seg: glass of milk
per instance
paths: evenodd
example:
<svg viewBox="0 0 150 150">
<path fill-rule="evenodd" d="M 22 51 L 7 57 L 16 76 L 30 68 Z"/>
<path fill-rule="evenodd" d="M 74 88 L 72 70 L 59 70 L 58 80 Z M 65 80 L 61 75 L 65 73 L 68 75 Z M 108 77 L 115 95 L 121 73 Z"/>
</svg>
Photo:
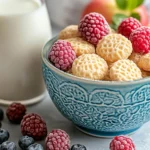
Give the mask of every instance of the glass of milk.
<svg viewBox="0 0 150 150">
<path fill-rule="evenodd" d="M 41 62 L 41 50 L 46 41 L 51 37 L 51 28 L 49 18 L 47 11 L 46 6 L 43 0 L 0 0 L 0 104 L 9 104 L 15 101 L 24 103 L 25 104 L 32 104 L 37 102 L 43 99 L 45 94 L 45 87 L 42 75 Z"/>
</svg>

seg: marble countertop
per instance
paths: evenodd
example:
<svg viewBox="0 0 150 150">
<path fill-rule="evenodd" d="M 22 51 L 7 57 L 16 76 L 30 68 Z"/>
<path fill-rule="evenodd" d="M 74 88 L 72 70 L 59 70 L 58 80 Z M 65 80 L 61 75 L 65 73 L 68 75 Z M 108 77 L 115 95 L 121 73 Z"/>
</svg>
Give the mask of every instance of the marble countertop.
<svg viewBox="0 0 150 150">
<path fill-rule="evenodd" d="M 71 140 L 71 144 L 79 143 L 85 145 L 87 148 L 87 150 L 109 150 L 109 144 L 111 140 L 111 139 L 98 138 L 87 135 L 78 130 L 71 122 L 66 119 L 59 113 L 54 105 L 51 100 L 48 94 L 46 94 L 46 96 L 44 100 L 37 104 L 30 106 L 27 107 L 27 112 L 34 112 L 39 114 L 43 117 L 47 124 L 48 130 L 49 133 L 53 128 L 57 129 L 57 128 L 65 130 L 70 136 Z M 136 150 L 150 150 L 150 121 L 143 126 L 135 133 L 130 137 L 133 139 L 136 146 Z M 5 115 L 5 119 L 2 122 L 2 128 L 3 128 L 7 129 L 10 133 L 10 139 L 8 140 L 15 142 L 18 146 L 18 138 L 22 136 L 20 130 L 20 125 L 16 125 L 12 124 L 8 121 L 7 117 Z M 2 106 L 0 106 L 1 107 L 2 107 L 4 111 L 6 111 L 6 107 Z M 40 141 L 39 143 L 41 143 L 44 147 L 44 141 Z"/>
</svg>

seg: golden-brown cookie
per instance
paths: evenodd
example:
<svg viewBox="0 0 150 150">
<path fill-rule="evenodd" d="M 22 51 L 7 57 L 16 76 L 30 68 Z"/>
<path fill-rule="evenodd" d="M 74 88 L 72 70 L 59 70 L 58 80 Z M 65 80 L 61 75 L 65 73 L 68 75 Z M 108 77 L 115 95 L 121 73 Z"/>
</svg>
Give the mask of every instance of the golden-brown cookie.
<svg viewBox="0 0 150 150">
<path fill-rule="evenodd" d="M 58 39 L 66 39 L 80 36 L 79 32 L 78 31 L 78 25 L 70 25 L 68 26 L 62 30 L 60 32 L 58 36 Z"/>
<path fill-rule="evenodd" d="M 76 38 L 65 39 L 70 43 L 71 43 L 72 46 L 75 51 L 77 57 L 83 54 L 90 54 L 95 53 L 95 49 L 94 45 L 93 45 L 79 37 L 74 37 Z"/>
<path fill-rule="evenodd" d="M 74 63 L 73 61 L 72 70 L 72 74 L 79 77 L 86 78 L 94 80 L 99 80 L 103 79 L 105 75 L 106 75 L 108 70 L 108 66 L 105 60 L 97 55 L 95 54 L 84 54 L 75 59 Z"/>
<path fill-rule="evenodd" d="M 133 52 L 132 53 L 129 57 L 129 59 L 136 63 L 138 65 L 140 59 L 142 55 L 143 54 Z"/>
<path fill-rule="evenodd" d="M 118 60 L 118 61 L 114 63 L 110 69 L 110 76 L 111 80 L 118 81 L 130 81 L 142 78 L 142 74 L 141 71 L 136 64 L 132 61 L 128 59 L 121 59 L 123 60 Z"/>
<path fill-rule="evenodd" d="M 146 71 L 150 71 L 150 53 L 143 55 L 140 57 L 139 63 L 138 61 L 138 66 L 142 69 Z"/>
<path fill-rule="evenodd" d="M 103 58 L 108 62 L 114 62 L 121 59 L 126 59 L 131 55 L 132 51 L 132 45 L 130 41 L 125 37 L 120 34 L 109 34 L 107 35 L 100 40 L 96 48 L 96 53 Z"/>
<path fill-rule="evenodd" d="M 142 74 L 142 76 L 143 78 L 148 77 L 150 76 L 150 72 L 148 71 L 141 70 Z"/>
</svg>

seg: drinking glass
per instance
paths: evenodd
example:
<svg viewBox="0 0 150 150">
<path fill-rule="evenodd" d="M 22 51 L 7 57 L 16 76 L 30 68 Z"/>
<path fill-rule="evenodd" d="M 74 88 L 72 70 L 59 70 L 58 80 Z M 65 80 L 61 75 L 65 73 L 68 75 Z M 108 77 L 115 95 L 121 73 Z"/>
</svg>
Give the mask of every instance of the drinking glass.
<svg viewBox="0 0 150 150">
<path fill-rule="evenodd" d="M 41 51 L 43 46 L 48 39 L 51 38 L 51 27 L 49 17 L 46 6 L 45 2 L 42 0 L 0 0 L 0 104 L 9 104 L 15 101 L 20 102 L 26 104 L 32 104 L 37 102 L 43 99 L 45 94 L 45 86 L 42 75 L 41 60 Z"/>
</svg>

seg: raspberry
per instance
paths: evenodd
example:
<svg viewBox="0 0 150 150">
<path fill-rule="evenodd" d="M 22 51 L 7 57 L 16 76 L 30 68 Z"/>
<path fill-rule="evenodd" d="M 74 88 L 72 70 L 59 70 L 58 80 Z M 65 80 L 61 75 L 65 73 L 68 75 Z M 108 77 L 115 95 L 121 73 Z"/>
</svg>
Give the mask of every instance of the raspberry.
<svg viewBox="0 0 150 150">
<path fill-rule="evenodd" d="M 130 36 L 129 39 L 131 41 L 133 48 L 134 52 L 141 53 L 149 53 L 150 51 L 150 28 L 148 27 L 143 26 L 133 31 Z"/>
<path fill-rule="evenodd" d="M 82 55 L 75 59 L 74 63 L 73 61 L 72 69 L 72 73 L 73 75 L 78 77 L 90 79 L 95 80 L 99 80 L 103 79 L 106 74 L 107 74 L 108 68 L 107 62 L 102 58 L 95 54 L 82 54 Z"/>
<path fill-rule="evenodd" d="M 45 142 L 46 144 L 46 150 L 69 150 L 70 148 L 70 139 L 68 134 L 64 131 L 60 129 L 55 129 L 51 131 L 46 138 Z"/>
<path fill-rule="evenodd" d="M 19 103 L 14 103 L 16 102 L 12 103 L 12 104 L 8 106 L 6 113 L 7 117 L 8 118 L 10 122 L 19 124 L 21 121 L 26 112 L 26 108 L 23 104 Z"/>
<path fill-rule="evenodd" d="M 136 19 L 131 17 L 124 19 L 120 24 L 118 28 L 118 33 L 122 34 L 123 35 L 127 38 L 129 38 L 130 35 L 132 31 L 140 27 L 141 27 L 141 23 Z"/>
<path fill-rule="evenodd" d="M 103 16 L 101 14 L 97 13 L 90 13 L 86 15 L 85 15 L 83 19 L 81 20 L 78 29 L 79 27 L 79 32 L 80 32 L 82 37 L 89 42 L 95 45 L 97 45 L 98 41 L 101 39 L 110 32 L 110 28 L 107 22 Z"/>
<path fill-rule="evenodd" d="M 24 116 L 21 122 L 21 131 L 23 135 L 26 135 L 31 137 L 35 139 L 36 140 L 40 140 L 44 138 L 45 136 L 46 138 L 47 133 L 47 129 L 45 121 L 37 114 L 33 113 L 29 114 L 28 114 Z"/>
<path fill-rule="evenodd" d="M 67 71 L 70 69 L 71 69 L 72 65 L 73 62 L 76 57 L 75 51 L 73 49 L 70 43 L 66 41 L 62 40 L 57 40 L 59 41 L 56 41 L 52 47 L 48 56 L 48 59 L 53 63 L 55 67 L 59 68 L 60 70 Z"/>
<path fill-rule="evenodd" d="M 114 137 L 110 144 L 110 150 L 135 150 L 135 147 L 133 142 L 129 137 L 125 136 L 117 136 L 115 137 Z"/>
</svg>

